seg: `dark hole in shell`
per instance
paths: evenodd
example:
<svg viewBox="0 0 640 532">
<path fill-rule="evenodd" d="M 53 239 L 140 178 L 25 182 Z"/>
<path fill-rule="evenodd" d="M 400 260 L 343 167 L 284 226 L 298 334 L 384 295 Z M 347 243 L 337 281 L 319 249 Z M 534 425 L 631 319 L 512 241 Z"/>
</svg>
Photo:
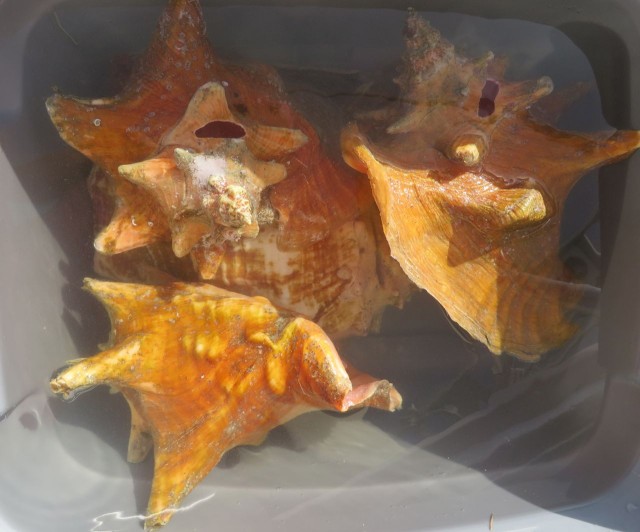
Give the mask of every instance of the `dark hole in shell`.
<svg viewBox="0 0 640 532">
<path fill-rule="evenodd" d="M 234 122 L 219 120 L 212 121 L 195 131 L 196 138 L 241 138 L 245 136 L 246 132 L 242 126 Z"/>
<path fill-rule="evenodd" d="M 495 100 L 499 92 L 499 83 L 494 80 L 488 79 L 483 88 L 481 97 L 479 101 L 478 112 L 478 117 L 486 117 L 492 115 L 495 110 Z"/>
</svg>

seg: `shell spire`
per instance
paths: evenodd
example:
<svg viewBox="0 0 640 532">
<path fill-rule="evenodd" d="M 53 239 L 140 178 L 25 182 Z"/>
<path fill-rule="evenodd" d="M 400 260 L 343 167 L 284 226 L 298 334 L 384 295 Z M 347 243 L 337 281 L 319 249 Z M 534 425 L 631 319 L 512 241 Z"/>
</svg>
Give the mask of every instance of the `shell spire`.
<svg viewBox="0 0 640 532">
<path fill-rule="evenodd" d="M 277 309 L 265 298 L 251 298 L 202 284 L 175 284 L 159 287 L 87 280 L 86 287 L 104 303 L 112 320 L 111 347 L 62 371 L 51 383 L 53 392 L 66 396 L 83 387 L 105 384 L 118 388 L 128 401 L 133 414 L 128 459 L 139 462 L 152 447 L 154 454 L 154 474 L 145 529 L 152 530 L 166 524 L 183 499 L 215 466 L 225 451 L 239 445 L 260 443 L 271 429 L 305 412 L 326 409 L 342 412 L 366 406 L 392 411 L 401 407 L 401 397 L 389 382 L 377 380 L 344 364 L 322 329 L 313 323 Z"/>
<path fill-rule="evenodd" d="M 228 65 L 218 60 L 205 37 L 205 26 L 200 6 L 196 0 L 171 1 L 163 14 L 151 44 L 128 83 L 117 97 L 88 100 L 55 95 L 46 102 L 50 116 L 65 141 L 86 155 L 110 177 L 108 191 L 114 211 L 106 226 L 100 228 L 94 244 L 99 254 L 117 254 L 160 242 L 172 242 L 178 255 L 189 253 L 202 279 L 212 279 L 222 261 L 229 242 L 256 234 L 261 221 L 251 220 L 240 233 L 217 221 L 211 228 L 211 216 L 206 213 L 176 208 L 179 198 L 157 197 L 162 191 L 153 190 L 150 179 L 135 182 L 131 177 L 132 165 L 158 158 L 174 158 L 168 148 L 183 148 L 202 156 L 215 139 L 219 145 L 234 146 L 244 144 L 253 158 L 264 163 L 272 163 L 270 171 L 278 164 L 286 166 L 286 180 L 280 171 L 264 177 L 270 188 L 259 195 L 233 188 L 236 193 L 223 194 L 222 202 L 247 221 L 247 210 L 238 203 L 259 205 L 257 218 L 277 225 L 279 247 L 290 249 L 299 249 L 327 237 L 346 222 L 350 222 L 369 208 L 372 200 L 367 184 L 340 161 L 331 159 L 311 124 L 289 102 L 281 80 L 275 70 L 265 65 Z M 197 110 L 210 119 L 203 122 Z M 186 215 L 188 223 L 175 220 Z M 124 166 L 124 175 L 117 171 Z"/>
<path fill-rule="evenodd" d="M 146 158 L 156 151 L 160 139 L 167 129 L 177 121 L 195 90 L 219 68 L 206 37 L 201 8 L 198 0 L 172 0 L 162 14 L 153 39 L 145 54 L 139 59 L 137 68 L 120 94 L 114 98 L 84 99 L 68 96 L 54 95 L 47 100 L 47 110 L 62 138 L 109 174 L 111 178 L 110 193 L 117 199 L 111 222 L 96 236 L 95 247 L 99 252 L 111 254 L 124 252 L 167 238 L 169 229 L 151 195 L 118 176 L 119 165 L 137 162 Z"/>
<path fill-rule="evenodd" d="M 149 193 L 159 205 L 171 231 L 173 250 L 177 257 L 186 256 L 197 247 L 192 257 L 202 278 L 209 279 L 213 276 L 224 253 L 225 241 L 234 242 L 244 237 L 255 238 L 259 232 L 259 211 L 268 208 L 263 197 L 264 189 L 283 180 L 287 176 L 286 166 L 275 161 L 295 151 L 307 142 L 307 137 L 299 130 L 261 125 L 233 113 L 229 108 L 223 86 L 216 82 L 208 82 L 196 91 L 180 121 L 162 137 L 158 152 L 153 158 L 137 163 L 119 166 L 120 175 Z"/>
</svg>

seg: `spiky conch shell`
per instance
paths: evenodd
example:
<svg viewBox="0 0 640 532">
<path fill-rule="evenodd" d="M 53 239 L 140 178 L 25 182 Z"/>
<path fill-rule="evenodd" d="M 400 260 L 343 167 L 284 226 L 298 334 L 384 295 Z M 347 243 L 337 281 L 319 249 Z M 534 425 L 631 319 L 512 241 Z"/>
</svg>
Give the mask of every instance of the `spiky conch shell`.
<svg viewBox="0 0 640 532">
<path fill-rule="evenodd" d="M 48 110 L 63 139 L 95 162 L 93 196 L 99 217 L 95 264 L 97 273 L 120 281 L 159 282 L 171 277 L 183 280 L 204 279 L 233 290 L 268 296 L 276 303 L 308 316 L 334 334 L 363 334 L 377 327 L 383 308 L 389 304 L 401 305 L 410 292 L 410 282 L 389 256 L 367 180 L 330 157 L 311 124 L 288 102 L 282 82 L 274 70 L 263 65 L 230 66 L 218 60 L 206 39 L 201 8 L 196 0 L 172 0 L 163 14 L 151 45 L 128 84 L 117 97 L 89 101 L 57 95 L 47 101 Z M 194 187 L 179 170 L 176 152 L 200 160 L 212 157 L 243 160 L 213 195 L 207 183 Z M 241 138 L 201 138 L 195 133 L 212 122 L 231 125 L 241 132 Z M 204 199 L 216 208 L 223 206 L 227 211 L 208 216 Z M 177 258 L 166 252 L 169 243 Z"/>
<path fill-rule="evenodd" d="M 225 451 L 239 445 L 260 444 L 271 429 L 305 412 L 327 409 L 341 412 L 366 406 L 392 411 L 401 406 L 401 397 L 389 381 L 377 380 L 347 365 L 341 360 L 329 338 L 316 324 L 276 308 L 265 298 L 245 296 L 204 284 L 177 283 L 158 287 L 154 286 L 86 280 L 85 287 L 107 307 L 112 325 L 111 339 L 103 352 L 75 363 L 55 377 L 50 384 L 54 392 L 69 397 L 78 389 L 106 383 L 122 392 L 132 410 L 128 461 L 139 462 L 154 448 L 154 474 L 145 527 L 148 531 L 166 524 L 183 499 L 215 466 Z"/>
<path fill-rule="evenodd" d="M 162 138 L 158 155 L 145 161 L 120 167 L 121 175 L 153 194 L 174 228 L 173 249 L 178 257 L 190 252 L 197 258 L 199 275 L 212 279 L 215 284 L 248 294 L 263 295 L 314 320 L 332 334 L 363 334 L 376 327 L 382 308 L 391 303 L 400 303 L 407 297 L 409 281 L 391 260 L 381 232 L 371 196 L 368 211 L 360 212 L 362 207 L 353 201 L 351 219 L 342 220 L 327 234 L 316 237 L 317 223 L 309 231 L 299 228 L 294 231 L 298 240 L 305 236 L 306 244 L 280 245 L 282 232 L 274 222 L 259 225 L 261 204 L 268 211 L 271 207 L 262 195 L 267 186 L 274 189 L 285 179 L 287 165 L 274 162 L 278 155 L 301 149 L 308 139 L 297 130 L 261 126 L 234 116 L 227 104 L 223 86 L 212 81 L 198 89 L 181 120 Z M 236 124 L 245 135 L 238 139 L 197 137 L 193 132 L 214 118 L 219 124 Z M 246 214 L 237 224 L 226 223 L 221 214 L 221 207 L 228 209 L 239 204 Z M 232 187 L 239 189 L 246 201 L 229 200 L 222 204 L 223 191 Z M 211 236 L 216 229 L 223 235 L 236 234 L 236 238 L 229 237 L 224 249 Z M 337 186 L 328 202 L 342 196 L 345 189 Z M 297 205 L 299 198 L 294 187 L 290 192 L 290 205 Z M 213 243 L 194 246 L 205 235 Z M 311 164 L 308 182 L 314 184 L 314 168 Z M 246 239 L 248 229 L 256 232 Z M 254 158 L 255 153 L 268 162 Z M 368 188 L 368 184 L 361 180 L 360 185 Z"/>
<path fill-rule="evenodd" d="M 640 146 L 640 133 L 633 131 L 590 133 L 563 132 L 534 119 L 528 109 L 552 91 L 552 81 L 545 77 L 535 81 L 511 82 L 502 79 L 506 63 L 488 54 L 474 62 L 462 56 L 436 30 L 414 13 L 408 19 L 406 33 L 406 54 L 399 82 L 401 94 L 397 102 L 350 125 L 341 135 L 344 158 L 355 169 L 368 174 L 391 251 L 409 277 L 437 299 L 455 322 L 496 354 L 507 352 L 527 360 L 537 360 L 542 353 L 562 345 L 577 332 L 578 326 L 571 315 L 577 311 L 588 287 L 570 282 L 558 257 L 560 224 L 564 203 L 572 186 L 590 169 L 624 158 Z M 494 99 L 482 93 L 488 88 L 498 92 Z"/>
<path fill-rule="evenodd" d="M 255 158 L 286 164 L 287 179 L 269 191 L 269 199 L 278 213 L 279 245 L 292 249 L 320 240 L 341 224 L 368 209 L 371 198 L 365 183 L 339 161 L 334 161 L 328 155 L 313 127 L 289 102 L 281 80 L 275 70 L 265 65 L 232 65 L 221 62 L 215 55 L 208 41 L 201 8 L 197 0 L 171 0 L 163 13 L 149 48 L 139 60 L 129 82 L 117 97 L 88 100 L 56 94 L 47 100 L 47 109 L 62 138 L 89 158 L 111 178 L 111 193 L 115 201 L 113 217 L 97 236 L 95 244 L 98 252 L 116 254 L 170 238 L 166 216 L 151 194 L 120 175 L 119 166 L 139 163 L 155 155 L 161 147 L 183 140 L 189 126 L 196 127 L 197 123 L 192 120 L 176 135 L 176 124 L 185 117 L 190 101 L 201 87 L 212 82 L 224 86 L 225 104 L 209 110 L 210 119 L 232 122 L 247 130 L 247 143 Z M 285 148 L 277 151 L 278 143 Z M 207 124 L 204 116 L 200 125 Z"/>
<path fill-rule="evenodd" d="M 267 294 L 271 293 L 336 331 L 367 331 L 389 298 L 403 300 L 409 283 L 392 264 L 386 248 L 377 244 L 381 232 L 371 215 L 373 203 L 367 182 L 341 163 L 329 159 L 311 125 L 288 104 L 276 72 L 264 66 L 234 67 L 217 62 L 205 38 L 201 9 L 195 0 L 172 0 L 162 16 L 154 41 L 125 89 L 116 98 L 87 101 L 55 95 L 46 104 L 61 137 L 95 161 L 89 188 L 97 210 L 96 269 L 114 279 L 151 280 L 164 286 L 87 282 L 87 287 L 105 303 L 112 320 L 112 337 L 104 352 L 74 364 L 51 381 L 53 391 L 68 396 L 76 389 L 103 383 L 121 390 L 131 409 L 131 432 L 128 459 L 137 462 L 154 448 L 155 471 L 145 528 L 156 528 L 167 522 L 186 494 L 213 468 L 224 451 L 236 445 L 258 443 L 272 428 L 305 411 L 320 409 L 346 410 L 366 405 L 391 410 L 400 407 L 401 397 L 387 381 L 378 381 L 344 364 L 320 326 L 294 314 L 277 310 L 267 299 L 242 296 L 208 285 L 171 284 L 172 278 L 212 277 L 219 268 L 225 284 L 242 284 Z M 204 158 L 216 156 L 242 161 L 232 185 L 254 194 L 245 205 L 198 220 L 184 214 L 207 206 L 200 193 L 190 194 L 181 178 Z M 242 237 L 222 254 L 192 236 L 203 229 L 210 231 L 219 221 Z M 213 120 L 241 127 L 242 139 L 200 139 L 195 131 Z M 265 198 L 277 212 L 277 223 L 257 228 L 252 214 Z M 192 120 L 208 103 L 213 105 L 197 123 Z M 229 195 L 211 200 L 214 207 L 231 199 Z M 384 283 L 387 294 L 379 297 L 376 290 Z"/>
</svg>

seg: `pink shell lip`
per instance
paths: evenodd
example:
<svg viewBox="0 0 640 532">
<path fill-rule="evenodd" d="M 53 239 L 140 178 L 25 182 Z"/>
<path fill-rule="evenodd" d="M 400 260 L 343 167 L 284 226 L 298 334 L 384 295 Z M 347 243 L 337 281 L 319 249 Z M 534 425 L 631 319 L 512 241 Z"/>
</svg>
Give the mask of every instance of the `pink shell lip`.
<svg viewBox="0 0 640 532">
<path fill-rule="evenodd" d="M 386 380 L 376 380 L 368 376 L 362 376 L 351 379 L 353 388 L 344 398 L 342 405 L 337 409 L 343 413 L 353 408 L 359 408 L 363 406 L 369 406 L 393 412 L 402 408 L 402 398 L 398 391 Z"/>
</svg>

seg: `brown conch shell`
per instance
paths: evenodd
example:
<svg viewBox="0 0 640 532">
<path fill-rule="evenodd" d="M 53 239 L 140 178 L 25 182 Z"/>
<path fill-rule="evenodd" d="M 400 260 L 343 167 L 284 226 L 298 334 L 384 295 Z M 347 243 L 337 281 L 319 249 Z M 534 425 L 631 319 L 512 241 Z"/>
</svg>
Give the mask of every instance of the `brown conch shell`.
<svg viewBox="0 0 640 532">
<path fill-rule="evenodd" d="M 192 98 L 182 119 L 162 137 L 158 153 L 152 159 L 119 167 L 120 175 L 149 192 L 159 204 L 171 228 L 173 250 L 177 257 L 187 256 L 198 245 L 194 257 L 201 276 L 207 279 L 213 277 L 224 254 L 224 242 L 237 241 L 244 237 L 255 238 L 259 232 L 259 221 L 273 222 L 275 215 L 261 197 L 265 188 L 283 180 L 287 174 L 286 166 L 274 161 L 297 150 L 307 142 L 307 137 L 299 130 L 259 125 L 235 116 L 228 107 L 224 86 L 211 81 L 199 88 Z M 205 137 L 199 135 L 203 128 L 210 129 Z"/>
<path fill-rule="evenodd" d="M 291 248 L 322 239 L 333 229 L 368 207 L 370 199 L 368 188 L 339 161 L 333 161 L 327 154 L 312 126 L 288 101 L 281 81 L 274 69 L 264 65 L 231 65 L 222 63 L 215 55 L 207 39 L 201 8 L 197 0 L 171 0 L 163 13 L 153 40 L 123 91 L 115 97 L 87 100 L 54 94 L 46 103 L 49 114 L 64 140 L 83 153 L 113 178 L 112 192 L 116 205 L 111 221 L 97 236 L 95 246 L 98 251 L 109 254 L 119 253 L 157 241 L 170 239 L 169 225 L 177 222 L 156 201 L 161 192 L 150 193 L 148 181 L 146 188 L 140 187 L 119 175 L 119 166 L 143 162 L 170 144 L 193 146 L 201 151 L 226 139 L 243 138 L 254 158 L 268 162 L 273 160 L 286 165 L 287 180 L 268 195 L 279 216 L 280 246 Z M 197 91 L 209 82 L 224 87 L 224 97 L 210 86 L 195 97 Z M 204 117 L 196 117 L 199 110 L 204 111 Z M 213 98 L 197 98 L 215 93 Z M 177 245 L 180 254 L 184 246 Z"/>
<path fill-rule="evenodd" d="M 279 310 L 263 297 L 251 298 L 203 284 L 173 284 L 160 287 L 86 280 L 86 288 L 107 307 L 112 324 L 109 343 L 103 352 L 75 363 L 51 381 L 52 390 L 69 398 L 75 390 L 105 383 L 120 390 L 128 401 L 132 414 L 128 461 L 139 462 L 154 448 L 154 474 L 145 529 L 150 530 L 166 524 L 183 499 L 215 466 L 226 451 L 238 445 L 259 444 L 271 429 L 305 412 L 326 409 L 342 412 L 365 405 L 391 411 L 401 407 L 401 397 L 389 382 L 377 380 L 350 367 L 342 362 L 330 340 L 316 324 Z"/>
<path fill-rule="evenodd" d="M 207 109 L 213 113 L 211 119 L 233 127 L 232 117 L 246 115 L 244 127 L 249 123 L 255 145 L 260 145 L 264 134 L 274 133 L 268 126 L 287 128 L 298 120 L 304 120 L 295 113 L 286 100 L 279 78 L 273 69 L 258 64 L 243 68 L 223 65 L 215 56 L 207 39 L 201 8 L 197 0 L 172 0 L 163 13 L 152 41 L 124 89 L 116 97 L 87 100 L 54 94 L 47 102 L 48 112 L 63 139 L 88 157 L 112 178 L 111 193 L 115 200 L 115 207 L 111 221 L 96 237 L 95 246 L 100 253 L 113 254 L 144 246 L 156 241 L 171 239 L 166 215 L 151 193 L 121 177 L 118 170 L 121 165 L 140 162 L 157 153 L 162 139 L 172 127 L 175 142 L 184 137 L 185 129 L 194 124 L 185 123 L 185 111 L 196 91 L 207 82 L 216 81 L 224 85 L 230 105 L 237 111 L 232 114 L 227 107 L 224 118 L 217 114 L 220 109 Z M 274 145 L 279 141 L 285 143 L 287 130 L 284 136 L 277 136 L 267 145 L 275 150 L 258 150 L 257 156 L 271 157 L 287 152 L 288 144 L 278 151 Z M 304 134 L 294 132 L 295 142 L 304 144 Z M 206 136 L 212 134 L 205 129 L 202 134 Z"/>
<path fill-rule="evenodd" d="M 101 253 L 118 253 L 169 238 L 169 227 L 151 195 L 118 176 L 118 167 L 123 164 L 141 161 L 155 152 L 160 139 L 167 129 L 178 121 L 193 94 L 212 74 L 218 67 L 208 47 L 203 27 L 199 23 L 201 12 L 197 0 L 174 0 L 163 13 L 156 33 L 145 55 L 141 57 L 131 79 L 117 97 L 86 100 L 56 94 L 47 100 L 48 112 L 63 139 L 89 158 L 111 177 L 110 192 L 115 200 L 115 207 L 111 221 L 97 236 L 94 247 Z"/>
<path fill-rule="evenodd" d="M 96 163 L 91 189 L 99 220 L 95 244 L 97 272 L 113 279 L 140 282 L 162 282 L 162 274 L 182 280 L 209 280 L 227 288 L 268 297 L 276 303 L 312 319 L 332 334 L 365 333 L 376 326 L 385 305 L 402 304 L 410 291 L 410 282 L 389 256 L 367 179 L 330 155 L 311 124 L 289 103 L 284 86 L 274 69 L 263 65 L 228 65 L 216 58 L 206 38 L 201 8 L 196 0 L 172 0 L 162 16 L 153 42 L 124 91 L 114 98 L 87 101 L 56 95 L 46 102 L 51 118 L 65 140 Z M 165 248 L 169 244 L 177 258 L 168 257 Z"/>
<path fill-rule="evenodd" d="M 633 131 L 578 133 L 560 131 L 533 118 L 528 108 L 552 92 L 552 81 L 545 77 L 535 81 L 512 82 L 501 79 L 506 63 L 493 59 L 492 53 L 474 61 L 461 56 L 434 28 L 413 13 L 406 27 L 406 54 L 400 78 L 401 98 L 388 108 L 373 112 L 345 130 L 342 139 L 344 158 L 351 166 L 368 175 L 391 251 L 409 277 L 419 286 L 430 292 L 444 307 L 452 319 L 496 354 L 507 352 L 529 361 L 571 339 L 578 327 L 568 316 L 579 304 L 586 287 L 569 282 L 558 257 L 560 224 L 564 202 L 573 185 L 590 169 L 624 158 L 640 146 L 640 133 Z"/>
</svg>

